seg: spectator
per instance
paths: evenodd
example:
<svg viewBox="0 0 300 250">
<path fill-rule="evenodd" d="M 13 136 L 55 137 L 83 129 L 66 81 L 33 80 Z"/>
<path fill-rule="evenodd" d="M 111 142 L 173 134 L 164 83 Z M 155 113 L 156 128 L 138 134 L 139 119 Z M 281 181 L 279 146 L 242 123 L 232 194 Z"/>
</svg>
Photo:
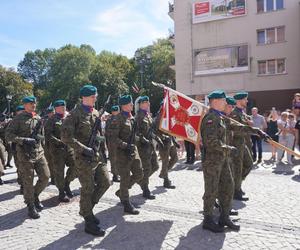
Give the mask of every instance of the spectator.
<svg viewBox="0 0 300 250">
<path fill-rule="evenodd" d="M 252 147 L 253 161 L 256 161 L 257 159 L 257 163 L 260 163 L 262 160 L 262 141 L 260 137 L 256 136 L 251 136 L 252 142 Z M 266 129 L 267 127 L 266 121 L 263 115 L 258 114 L 258 108 L 254 107 L 253 107 L 251 111 L 252 112 L 251 119 L 253 123 L 253 127 L 256 127 L 262 130 L 262 131 Z M 257 152 L 256 147 L 258 150 L 258 161 L 257 158 Z"/>
<path fill-rule="evenodd" d="M 295 134 L 298 136 L 297 139 L 296 143 L 298 146 L 298 150 L 300 150 L 300 119 L 296 122 L 295 129 L 299 132 Z"/>
<path fill-rule="evenodd" d="M 267 133 L 274 141 L 278 142 L 278 123 L 277 125 L 278 119 L 279 117 L 277 112 L 275 108 L 276 107 L 273 107 L 268 117 L 267 118 Z M 276 149 L 273 145 L 272 147 L 272 156 L 270 160 L 276 161 Z"/>
<path fill-rule="evenodd" d="M 279 139 L 279 143 L 291 149 L 293 149 L 293 147 L 295 139 L 295 116 L 291 113 L 284 112 L 281 114 L 281 118 L 282 119 L 278 120 L 278 125 L 279 133 L 278 131 Z M 281 161 L 284 155 L 284 151 L 278 148 L 277 157 L 278 162 L 282 162 Z M 287 156 L 288 164 L 293 165 L 292 160 L 291 161 L 292 157 L 291 154 L 287 154 Z"/>
<path fill-rule="evenodd" d="M 185 164 L 193 164 L 195 161 L 195 144 L 192 143 L 188 141 L 184 141 L 185 145 L 186 153 L 187 160 L 186 160 Z"/>
</svg>

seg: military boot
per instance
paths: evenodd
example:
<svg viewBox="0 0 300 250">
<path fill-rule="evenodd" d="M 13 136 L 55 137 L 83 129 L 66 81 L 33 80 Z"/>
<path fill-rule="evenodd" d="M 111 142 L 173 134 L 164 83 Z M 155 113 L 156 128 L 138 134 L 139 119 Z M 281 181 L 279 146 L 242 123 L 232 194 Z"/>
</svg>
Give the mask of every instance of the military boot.
<svg viewBox="0 0 300 250">
<path fill-rule="evenodd" d="M 112 180 L 114 182 L 120 182 L 119 176 L 114 174 Z"/>
<path fill-rule="evenodd" d="M 122 201 L 120 197 L 120 190 L 117 190 L 115 193 L 115 195 L 120 199 L 121 203 Z"/>
<path fill-rule="evenodd" d="M 136 209 L 134 207 L 129 200 L 124 200 L 126 201 L 122 201 L 122 203 L 124 207 L 124 212 L 127 213 L 134 215 L 138 215 L 139 213 L 140 212 Z"/>
<path fill-rule="evenodd" d="M 64 190 L 66 194 L 69 198 L 73 198 L 74 196 L 74 195 L 70 188 L 70 183 L 69 182 L 65 182 Z"/>
<path fill-rule="evenodd" d="M 84 217 L 85 223 L 85 232 L 92 235 L 97 236 L 103 237 L 105 235 L 105 231 L 98 227 L 94 220 L 94 216 L 93 215 L 89 215 L 91 216 Z"/>
<path fill-rule="evenodd" d="M 92 214 L 94 222 L 98 225 L 100 224 L 100 220 L 93 214 Z M 92 202 L 92 209 L 94 209 L 94 206 L 97 204 L 94 202 Z"/>
<path fill-rule="evenodd" d="M 60 190 L 59 193 L 58 200 L 61 202 L 65 202 L 66 203 L 70 201 L 70 200 L 66 195 L 65 191 L 64 190 Z"/>
<path fill-rule="evenodd" d="M 143 196 L 144 198 L 152 200 L 155 199 L 155 196 L 151 194 L 150 190 L 149 190 L 148 186 L 145 186 L 143 189 Z"/>
<path fill-rule="evenodd" d="M 3 185 L 4 183 L 2 179 L 1 178 L 0 176 L 0 185 Z"/>
<path fill-rule="evenodd" d="M 164 181 L 163 186 L 168 189 L 175 189 L 176 188 L 173 184 L 172 186 L 172 182 L 167 178 L 169 177 L 165 178 L 164 177 Z"/>
<path fill-rule="evenodd" d="M 38 211 L 41 211 L 44 207 L 40 201 L 37 195 L 35 195 L 35 199 L 34 203 L 35 207 Z"/>
<path fill-rule="evenodd" d="M 55 185 L 55 182 L 54 177 L 51 177 L 50 182 L 51 185 Z"/>
<path fill-rule="evenodd" d="M 24 193 L 23 186 L 24 185 L 20 185 L 20 194 L 23 194 Z"/>
<path fill-rule="evenodd" d="M 242 192 L 240 191 L 238 191 L 234 193 L 234 197 L 232 197 L 236 200 L 243 201 L 247 201 L 250 199 L 247 197 L 243 197 Z"/>
<path fill-rule="evenodd" d="M 235 231 L 239 231 L 240 229 L 240 225 L 234 224 L 230 218 L 228 214 L 227 216 L 223 214 L 221 214 L 220 217 L 219 221 L 219 225 L 222 227 L 226 226 L 231 229 Z"/>
<path fill-rule="evenodd" d="M 210 231 L 215 233 L 219 233 L 224 232 L 224 227 L 222 227 L 214 222 L 212 216 L 204 216 L 204 218 L 202 228 Z"/>
<path fill-rule="evenodd" d="M 31 203 L 27 205 L 28 209 L 28 216 L 33 219 L 37 219 L 41 217 L 40 216 L 37 210 L 36 209 L 35 205 Z"/>
</svg>

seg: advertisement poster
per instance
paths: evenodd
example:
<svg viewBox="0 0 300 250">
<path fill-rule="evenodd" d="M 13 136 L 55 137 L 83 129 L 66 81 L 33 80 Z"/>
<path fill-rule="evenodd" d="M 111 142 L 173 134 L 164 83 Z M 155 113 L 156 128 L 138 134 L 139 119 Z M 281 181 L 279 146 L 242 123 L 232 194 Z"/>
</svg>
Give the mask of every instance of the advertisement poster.
<svg viewBox="0 0 300 250">
<path fill-rule="evenodd" d="M 211 21 L 229 18 L 242 16 L 246 14 L 246 0 L 203 0 L 201 1 L 195 2 L 193 5 L 193 22 L 194 24 L 198 23 Z"/>
</svg>

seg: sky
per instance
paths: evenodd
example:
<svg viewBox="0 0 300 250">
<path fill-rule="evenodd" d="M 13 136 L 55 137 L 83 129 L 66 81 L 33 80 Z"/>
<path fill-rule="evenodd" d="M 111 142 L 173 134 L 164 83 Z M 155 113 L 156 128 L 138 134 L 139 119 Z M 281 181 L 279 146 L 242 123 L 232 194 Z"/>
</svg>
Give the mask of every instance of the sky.
<svg viewBox="0 0 300 250">
<path fill-rule="evenodd" d="M 50 48 L 59 48 L 66 44 L 71 44 L 79 46 L 81 44 L 90 44 L 98 53 L 103 50 L 107 50 L 122 54 L 132 58 L 136 49 L 150 44 L 158 38 L 167 37 L 169 33 L 168 30 L 174 26 L 173 22 L 168 15 L 168 0 L 25 0 L 0 0 L 0 65 L 7 67 L 17 67 L 18 63 L 23 59 L 25 53 L 30 50 Z"/>
</svg>

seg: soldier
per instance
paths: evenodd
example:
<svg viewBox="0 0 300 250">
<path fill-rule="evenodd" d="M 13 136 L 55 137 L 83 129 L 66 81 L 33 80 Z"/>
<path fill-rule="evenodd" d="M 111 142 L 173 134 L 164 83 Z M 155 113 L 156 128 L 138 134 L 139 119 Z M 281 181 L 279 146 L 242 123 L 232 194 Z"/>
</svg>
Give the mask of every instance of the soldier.
<svg viewBox="0 0 300 250">
<path fill-rule="evenodd" d="M 233 157 L 234 177 L 235 188 L 234 193 L 234 199 L 244 201 L 250 200 L 248 197 L 243 197 L 244 193 L 241 188 L 242 182 L 250 172 L 253 165 L 253 161 L 250 149 L 249 147 L 251 143 L 250 135 L 246 135 L 243 133 L 235 132 L 233 138 L 233 146 L 236 147 L 239 153 Z M 247 107 L 247 103 L 248 93 L 246 92 L 240 92 L 233 96 L 236 101 L 236 106 L 232 112 L 231 117 L 235 120 L 245 125 L 252 125 L 252 123 L 247 117 L 247 116 L 243 110 Z"/>
<path fill-rule="evenodd" d="M 113 175 L 113 177 L 112 181 L 115 182 L 120 182 L 119 177 L 119 175 L 116 164 L 117 155 L 116 152 L 117 147 L 115 143 L 112 141 L 110 141 L 110 136 L 108 133 L 109 130 L 110 132 L 110 127 L 112 119 L 117 115 L 120 113 L 120 109 L 118 105 L 114 105 L 111 109 L 111 116 L 107 119 L 105 127 L 105 135 L 107 147 L 109 155 L 109 159 L 111 164 L 111 172 Z"/>
<path fill-rule="evenodd" d="M 74 180 L 76 177 L 74 153 L 73 149 L 66 145 L 61 139 L 61 128 L 63 121 L 67 116 L 66 107 L 66 102 L 63 100 L 56 100 L 53 105 L 55 109 L 55 114 L 47 120 L 44 126 L 45 132 L 45 138 L 48 143 L 50 157 L 55 168 L 54 171 L 55 184 L 59 191 L 59 195 L 58 198 L 60 202 L 70 202 L 69 198 L 73 198 L 73 194 L 70 189 L 70 182 Z M 65 179 L 64 174 L 65 164 L 68 168 Z"/>
<path fill-rule="evenodd" d="M 17 177 L 18 175 L 17 181 L 20 186 L 20 194 L 23 194 L 23 186 L 21 178 L 20 169 L 19 165 L 23 163 L 18 159 L 17 149 L 16 148 L 16 143 L 12 143 L 12 153 L 14 158 L 14 162 L 17 169 Z M 20 114 L 24 111 L 24 106 L 22 105 L 20 105 L 16 107 L 16 116 Z"/>
<path fill-rule="evenodd" d="M 2 139 L 0 137 L 0 185 L 3 185 L 4 183 L 2 179 L 1 178 L 2 175 L 4 175 L 4 170 L 5 160 L 4 155 L 5 157 L 5 147 L 4 147 Z"/>
<path fill-rule="evenodd" d="M 124 212 L 136 215 L 140 213 L 131 203 L 129 199 L 129 189 L 136 183 L 142 180 L 143 176 L 143 172 L 141 166 L 141 162 L 135 143 L 135 130 L 136 124 L 134 118 L 131 114 L 133 108 L 132 97 L 129 95 L 125 95 L 119 98 L 119 104 L 121 107 L 121 113 L 113 117 L 108 132 L 110 136 L 109 140 L 114 142 L 117 147 L 117 166 L 120 176 L 120 188 L 115 194 L 120 198 L 121 202 L 124 207 Z"/>
<path fill-rule="evenodd" d="M 36 107 L 36 98 L 33 96 L 29 96 L 22 99 L 25 111 L 13 118 L 6 131 L 6 137 L 7 141 L 16 143 L 16 148 L 19 161 L 23 163 L 19 165 L 19 170 L 24 190 L 24 198 L 28 208 L 28 213 L 29 217 L 36 219 L 40 217 L 38 211 L 42 210 L 43 206 L 39 200 L 39 195 L 47 185 L 50 173 L 46 161 L 41 143 L 42 138 L 42 129 L 41 118 L 35 113 Z M 34 173 L 34 169 L 38 176 L 38 180 L 35 186 L 33 185 Z"/>
<path fill-rule="evenodd" d="M 11 143 L 7 142 L 5 138 L 5 131 L 8 125 L 11 120 L 12 119 L 7 118 L 7 115 L 3 114 L 1 114 L 0 121 L 0 138 L 4 147 L 4 154 L 0 155 L 2 161 L 3 159 L 4 161 L 4 169 L 7 169 L 7 167 L 12 167 L 10 164 L 10 163 L 12 156 L 11 147 Z M 5 150 L 7 153 L 7 161 L 5 155 L 5 154 Z M 6 160 L 6 164 L 5 162 Z"/>
<path fill-rule="evenodd" d="M 82 103 L 76 106 L 65 119 L 62 125 L 61 134 L 61 140 L 67 145 L 74 149 L 75 155 L 75 161 L 76 171 L 81 185 L 80 204 L 80 210 L 79 214 L 84 217 L 85 223 L 85 232 L 97 236 L 105 236 L 105 231 L 98 227 L 100 221 L 94 216 L 93 209 L 110 185 L 109 175 L 107 167 L 101 154 L 99 154 L 99 142 L 104 139 L 100 137 L 101 123 L 98 111 L 94 107 L 97 97 L 97 87 L 90 85 L 85 85 L 80 90 L 80 95 L 82 99 Z M 95 140 L 98 144 L 96 145 L 89 145 L 90 137 L 94 134 L 93 131 L 96 132 L 95 136 L 96 136 Z"/>
<path fill-rule="evenodd" d="M 175 189 L 175 187 L 171 182 L 168 177 L 168 172 L 171 170 L 178 160 L 177 152 L 176 148 L 180 145 L 176 145 L 176 143 L 175 139 L 171 136 L 159 130 L 160 123 L 162 118 L 162 111 L 161 107 L 155 119 L 155 131 L 164 144 L 162 145 L 158 145 L 159 152 L 162 162 L 162 166 L 161 171 L 159 175 L 159 177 L 164 179 L 163 187 L 170 189 Z"/>
<path fill-rule="evenodd" d="M 45 156 L 47 161 L 50 172 L 50 183 L 53 185 L 55 185 L 55 167 L 53 163 L 52 157 L 50 151 L 49 144 L 49 140 L 45 140 L 44 149 Z M 53 106 L 49 106 L 46 111 L 46 115 L 44 119 L 44 124 L 46 124 L 47 120 L 53 116 L 54 116 L 54 108 Z"/>
<path fill-rule="evenodd" d="M 153 143 L 154 137 L 158 144 L 163 145 L 162 141 L 154 134 L 155 132 L 153 128 L 153 121 L 151 115 L 149 114 L 150 110 L 150 104 L 148 96 L 142 96 L 138 98 L 137 103 L 138 103 L 136 113 L 135 119 L 137 124 L 137 134 L 138 138 L 137 145 L 138 150 L 142 165 L 144 175 L 142 180 L 139 183 L 143 191 L 143 197 L 147 199 L 155 199 L 155 196 L 150 193 L 149 186 L 149 179 L 152 174 L 159 169 L 158 161 L 156 152 Z"/>
</svg>

